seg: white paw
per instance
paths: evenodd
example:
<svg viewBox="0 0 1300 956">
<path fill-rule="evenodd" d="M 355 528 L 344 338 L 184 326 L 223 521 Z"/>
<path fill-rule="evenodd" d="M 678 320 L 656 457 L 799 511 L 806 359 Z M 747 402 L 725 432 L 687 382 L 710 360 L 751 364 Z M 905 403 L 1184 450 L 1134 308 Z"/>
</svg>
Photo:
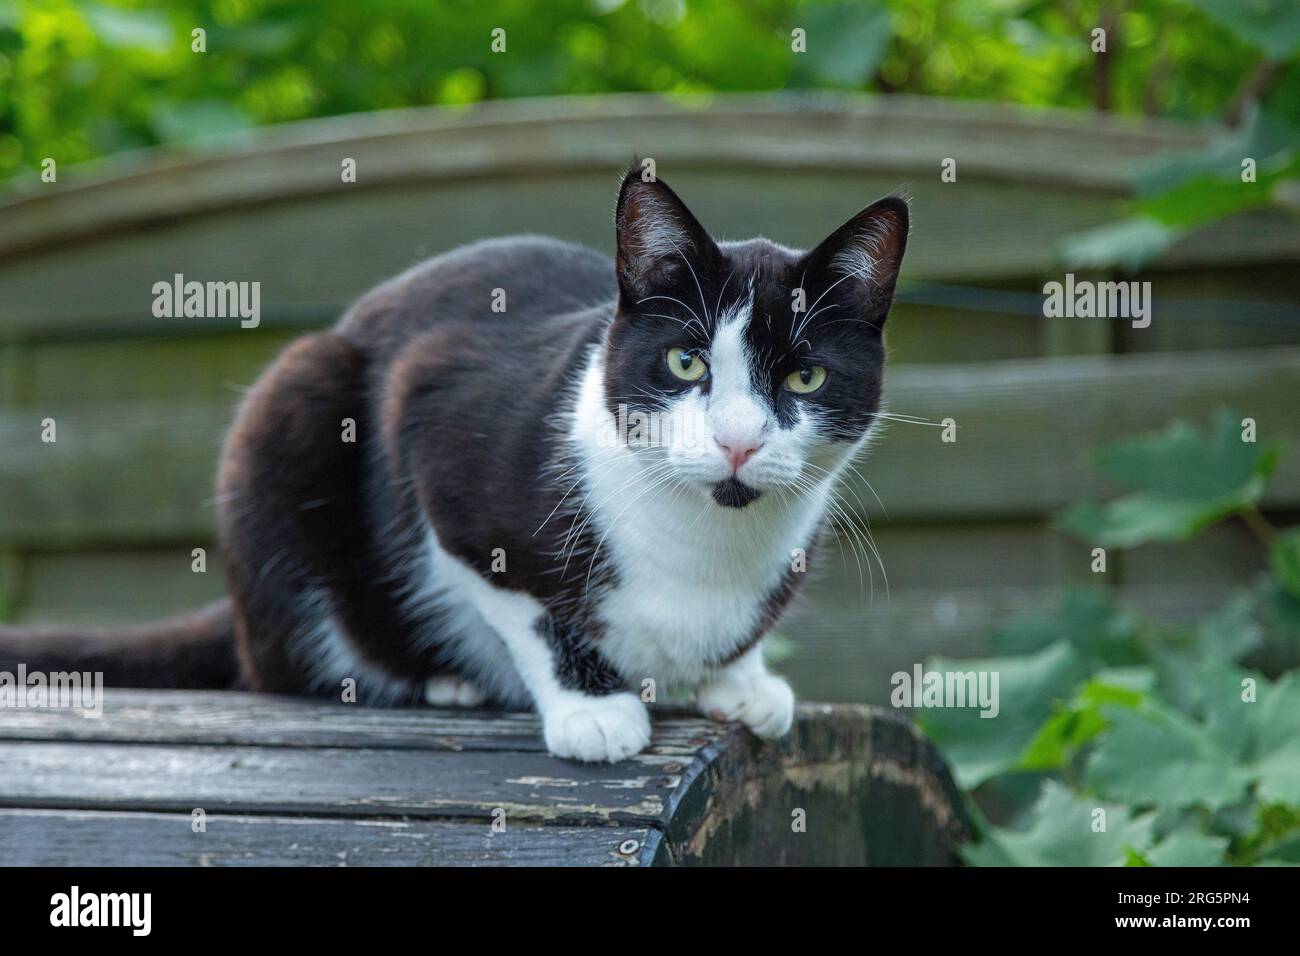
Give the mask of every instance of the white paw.
<svg viewBox="0 0 1300 956">
<path fill-rule="evenodd" d="M 427 679 L 424 689 L 424 699 L 429 705 L 437 707 L 452 706 L 474 707 L 483 703 L 486 697 L 476 686 L 455 676 L 440 675 Z"/>
<path fill-rule="evenodd" d="M 542 715 L 545 744 L 552 755 L 588 762 L 615 762 L 640 753 L 650 742 L 650 723 L 647 709 L 635 694 L 617 693 L 604 696 L 589 696 L 573 691 L 548 707 Z"/>
<path fill-rule="evenodd" d="M 696 692 L 696 706 L 707 716 L 720 721 L 741 721 L 757 735 L 764 738 L 780 738 L 791 729 L 794 715 L 794 694 L 788 683 L 780 677 L 765 673 L 757 674 L 723 675 L 715 682 L 703 685 Z"/>
</svg>

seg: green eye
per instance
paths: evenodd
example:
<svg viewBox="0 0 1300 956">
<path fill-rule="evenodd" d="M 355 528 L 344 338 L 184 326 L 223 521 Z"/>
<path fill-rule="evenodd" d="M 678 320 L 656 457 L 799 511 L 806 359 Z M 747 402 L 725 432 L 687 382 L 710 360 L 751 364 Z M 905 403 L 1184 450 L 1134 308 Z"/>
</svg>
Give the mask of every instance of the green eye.
<svg viewBox="0 0 1300 956">
<path fill-rule="evenodd" d="M 827 373 L 824 367 L 818 366 L 811 366 L 802 368 L 790 374 L 785 381 L 786 388 L 797 394 L 809 394 L 818 390 L 826 381 Z"/>
<path fill-rule="evenodd" d="M 692 382 L 697 381 L 703 377 L 707 371 L 707 365 L 698 354 L 679 347 L 675 347 L 668 350 L 666 354 L 667 365 L 672 373 L 681 380 Z"/>
</svg>

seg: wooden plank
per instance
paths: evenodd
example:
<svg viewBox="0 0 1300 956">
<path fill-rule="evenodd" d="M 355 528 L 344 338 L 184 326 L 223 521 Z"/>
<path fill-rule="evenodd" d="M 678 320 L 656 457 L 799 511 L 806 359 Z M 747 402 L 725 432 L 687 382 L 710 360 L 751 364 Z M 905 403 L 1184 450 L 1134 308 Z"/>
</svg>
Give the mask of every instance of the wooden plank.
<svg viewBox="0 0 1300 956">
<path fill-rule="evenodd" d="M 937 421 L 952 417 L 958 426 L 956 442 L 943 443 L 940 428 L 891 422 L 860 469 L 893 519 L 959 520 L 979 516 L 1010 519 L 1053 512 L 1073 502 L 1114 493 L 1089 464 L 1093 451 L 1127 434 L 1148 432 L 1178 417 L 1204 423 L 1219 406 L 1232 407 L 1259 422 L 1261 440 L 1276 440 L 1289 450 L 1300 444 L 1300 348 L 1202 353 L 1161 353 L 1127 356 L 1085 356 L 1046 360 L 935 367 L 901 367 L 887 373 L 885 392 L 889 412 Z M 1264 496 L 1265 507 L 1288 508 L 1300 504 L 1300 455 L 1285 454 Z M 868 487 L 855 485 L 856 500 L 875 501 Z"/>
<path fill-rule="evenodd" d="M 220 443 L 233 411 L 233 403 L 162 402 L 84 405 L 5 411 L 0 420 L 0 541 L 24 540 L 42 546 L 83 544 L 95 540 L 154 543 L 161 539 L 206 541 L 213 533 L 211 498 Z M 41 420 L 53 417 L 57 426 L 57 442 L 41 442 Z"/>
<path fill-rule="evenodd" d="M 504 764 L 497 753 L 371 749 L 340 752 L 271 747 L 183 746 L 148 744 L 2 742 L 0 750 L 0 806 L 63 809 L 109 809 L 191 813 L 197 807 L 211 813 L 301 814 L 325 816 L 491 819 L 494 811 L 504 810 L 508 820 L 566 825 L 653 824 L 663 818 L 665 797 L 682 782 L 680 773 L 668 773 L 666 767 L 680 765 L 680 757 L 642 754 L 616 765 L 591 765 L 560 761 L 543 753 L 512 753 Z"/>
<path fill-rule="evenodd" d="M 385 709 L 303 698 L 223 691 L 179 691 L 109 688 L 102 716 L 95 717 L 71 708 L 18 708 L 6 710 L 0 729 L 0 741 L 74 741 L 84 743 L 119 743 L 345 749 L 415 750 L 486 753 L 503 751 L 545 754 L 538 718 L 530 713 L 501 713 L 476 710 L 415 708 Z M 670 710 L 658 713 L 647 753 L 658 756 L 692 754 L 728 732 L 716 722 Z"/>
<path fill-rule="evenodd" d="M 26 556 L 27 581 L 20 618 L 24 623 L 57 622 L 94 624 L 121 621 L 127 613 L 133 620 L 150 620 L 195 608 L 225 594 L 226 584 L 224 563 L 214 543 L 206 540 L 147 550 L 63 551 L 30 551 Z M 207 571 L 200 573 L 193 571 L 193 547 L 205 547 Z M 116 608 L 107 620 L 101 615 L 108 608 Z"/>
<path fill-rule="evenodd" d="M 23 577 L 23 564 L 21 555 L 17 551 L 0 548 L 0 622 L 14 619 L 21 601 L 20 590 Z"/>
<path fill-rule="evenodd" d="M 1037 358 L 1043 353 L 1042 317 L 1009 311 L 962 311 L 943 305 L 921 304 L 900 297 L 895 302 L 889 317 L 886 333 L 889 364 L 896 369 L 906 365 L 941 363 L 967 364 L 978 362 Z M 933 291 L 923 286 L 918 291 L 917 295 L 932 296 Z"/>
<path fill-rule="evenodd" d="M 73 866 L 78 867 L 171 866 L 634 866 L 653 858 L 661 835 L 653 828 L 545 827 L 515 823 L 495 832 L 490 824 L 418 820 L 363 820 L 210 814 L 204 832 L 193 832 L 189 814 L 27 810 L 0 810 L 0 866 Z"/>
<path fill-rule="evenodd" d="M 215 334 L 183 328 L 166 335 L 157 332 L 148 338 L 98 339 L 50 344 L 33 343 L 25 350 L 21 366 L 28 383 L 23 397 L 11 404 L 39 407 L 51 402 L 68 406 L 73 403 L 152 399 L 183 400 L 212 399 L 234 404 L 293 335 L 269 330 L 238 330 Z M 9 369 L 0 367 L 0 375 Z"/>
<path fill-rule="evenodd" d="M 1257 419 L 1261 440 L 1277 440 L 1292 450 L 1300 443 L 1300 347 L 1213 353 L 1169 353 L 943 366 L 900 366 L 887 374 L 886 393 L 890 412 L 939 421 L 950 416 L 959 424 L 956 443 L 943 443 L 940 428 L 891 422 L 859 470 L 876 493 L 854 480 L 843 496 L 875 518 L 881 515 L 877 495 L 892 522 L 1039 518 L 1077 500 L 1113 492 L 1087 464 L 1091 451 L 1127 433 L 1145 432 L 1175 417 L 1206 421 L 1214 409 L 1225 404 Z M 212 532 L 210 497 L 218 446 L 232 411 L 226 403 L 157 401 L 0 411 L 0 543 L 81 546 L 97 541 L 141 542 L 207 540 Z M 1285 454 L 1264 498 L 1266 508 L 1300 507 L 1300 454 Z M 41 443 L 39 422 L 45 413 L 58 420 L 59 442 Z"/>
<path fill-rule="evenodd" d="M 0 260 L 0 332 L 11 338 L 149 333 L 238 328 L 238 319 L 165 321 L 152 316 L 153 285 L 178 273 L 196 280 L 259 281 L 263 323 L 329 323 L 355 298 L 379 282 L 437 252 L 486 237 L 529 232 L 553 235 L 611 253 L 613 236 L 609 213 L 612 166 L 585 171 L 560 164 L 542 164 L 529 177 L 410 182 L 400 187 L 367 189 L 339 186 L 326 195 L 246 208 L 227 208 L 187 218 L 172 217 L 144 231 L 115 233 L 110 241 L 68 241 L 41 251 Z M 1114 216 L 1109 205 L 1081 192 L 974 182 L 956 192 L 928 177 L 910 184 L 915 221 L 927 224 L 910 239 L 906 281 L 967 279 L 984 282 L 1050 270 L 1057 242 L 1070 231 L 1100 225 Z M 729 236 L 767 234 L 790 245 L 812 245 L 866 200 L 897 190 L 905 180 L 893 173 L 714 168 L 664 160 L 659 169 L 714 232 Z"/>
<path fill-rule="evenodd" d="M 340 157 L 358 159 L 359 182 L 382 185 L 424 178 L 502 177 L 554 166 L 616 167 L 654 142 L 679 159 L 693 158 L 731 167 L 761 163 L 781 168 L 874 166 L 899 171 L 933 168 L 959 143 L 963 174 L 1021 183 L 1039 181 L 1124 191 L 1132 160 L 1165 150 L 1204 145 L 1215 132 L 1203 127 L 1064 111 L 1026 111 L 1007 106 L 926 97 L 821 95 L 712 95 L 707 103 L 641 94 L 487 102 L 471 108 L 404 110 L 310 121 L 261 131 L 255 139 L 193 155 L 176 148 L 155 151 L 144 167 L 137 157 L 100 164 L 106 175 L 96 177 L 94 169 L 68 169 L 56 187 L 43 186 L 16 193 L 5 209 L 7 224 L 0 253 L 50 244 L 84 232 L 118 230 L 126 225 L 289 196 L 313 196 L 338 186 Z"/>
<path fill-rule="evenodd" d="M 238 318 L 163 320 L 152 316 L 153 284 L 179 273 L 193 279 L 258 281 L 264 327 L 330 323 L 351 301 L 377 283 L 435 253 L 486 237 L 524 232 L 551 234 L 610 252 L 609 169 L 584 172 L 545 166 L 532 178 L 454 182 L 413 182 L 399 188 L 347 191 L 246 209 L 230 208 L 190 218 L 173 218 L 146 231 L 115 234 L 111 241 L 67 242 L 41 252 L 0 260 L 0 334 L 11 339 L 114 334 L 149 335 L 238 330 Z M 914 221 L 925 224 L 910 240 L 904 284 L 926 281 L 1006 282 L 1061 274 L 1055 251 L 1065 235 L 1112 221 L 1114 207 L 1084 193 L 977 182 L 953 188 L 926 178 L 910 184 Z M 729 170 L 667 165 L 659 167 L 714 232 L 730 236 L 768 234 L 790 245 L 811 245 L 860 202 L 899 189 L 898 176 L 873 172 Z M 1205 237 L 1198 233 L 1178 246 L 1195 252 L 1197 269 L 1278 260 L 1260 245 L 1285 243 L 1297 228 L 1263 214 L 1219 224 Z M 1249 286 L 1242 286 L 1236 297 L 1249 297 Z"/>
</svg>

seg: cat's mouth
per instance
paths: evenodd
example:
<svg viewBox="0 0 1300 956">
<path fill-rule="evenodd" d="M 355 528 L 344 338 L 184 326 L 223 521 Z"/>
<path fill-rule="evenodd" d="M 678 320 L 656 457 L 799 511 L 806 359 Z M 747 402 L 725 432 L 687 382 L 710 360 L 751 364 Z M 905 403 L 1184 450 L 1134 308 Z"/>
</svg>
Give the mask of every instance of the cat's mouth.
<svg viewBox="0 0 1300 956">
<path fill-rule="evenodd" d="M 714 499 L 719 505 L 732 508 L 742 508 L 759 498 L 763 492 L 746 484 L 733 476 L 717 483 L 713 487 L 711 492 Z"/>
</svg>

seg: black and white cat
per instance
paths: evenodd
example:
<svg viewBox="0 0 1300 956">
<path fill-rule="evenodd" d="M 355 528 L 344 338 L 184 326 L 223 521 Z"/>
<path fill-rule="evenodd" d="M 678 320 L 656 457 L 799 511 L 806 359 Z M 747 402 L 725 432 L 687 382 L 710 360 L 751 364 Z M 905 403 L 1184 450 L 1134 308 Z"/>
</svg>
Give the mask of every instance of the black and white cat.
<svg viewBox="0 0 1300 956">
<path fill-rule="evenodd" d="M 142 686 L 235 686 L 274 692 L 335 694 L 352 678 L 361 702 L 478 703 L 536 707 L 552 754 L 588 761 L 615 761 L 641 751 L 651 734 L 642 688 L 692 687 L 701 710 L 775 738 L 790 729 L 795 701 L 788 683 L 765 670 L 760 643 L 802 582 L 800 554 L 810 554 L 827 519 L 832 488 L 872 433 L 882 387 L 883 329 L 908 236 L 908 208 L 902 199 L 885 198 L 864 209 L 806 254 L 765 240 L 714 242 L 670 188 L 633 170 L 622 183 L 616 210 L 617 260 L 550 238 L 524 237 L 481 242 L 437 257 L 378 287 L 352 307 L 333 330 L 303 338 L 287 348 L 247 394 L 225 444 L 218 480 L 219 532 L 229 571 L 229 598 L 182 620 L 98 634 L 0 628 L 0 659 L 48 669 L 104 670 L 109 683 Z"/>
</svg>

